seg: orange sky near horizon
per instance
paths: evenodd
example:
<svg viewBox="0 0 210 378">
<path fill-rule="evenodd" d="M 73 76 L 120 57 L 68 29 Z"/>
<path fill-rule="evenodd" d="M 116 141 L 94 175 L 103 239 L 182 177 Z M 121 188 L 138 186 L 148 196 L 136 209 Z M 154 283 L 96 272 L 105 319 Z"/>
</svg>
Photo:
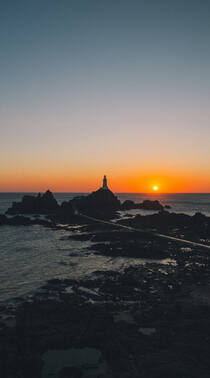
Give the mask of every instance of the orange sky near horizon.
<svg viewBox="0 0 210 378">
<path fill-rule="evenodd" d="M 38 168 L 31 171 L 27 169 L 23 170 L 6 171 L 1 175 L 0 192 L 43 192 L 48 189 L 54 192 L 90 192 L 98 189 L 102 184 L 103 174 L 107 175 L 109 188 L 114 192 L 135 193 L 154 193 L 154 186 L 158 187 L 157 193 L 210 193 L 210 178 L 207 178 L 205 171 L 198 174 L 189 171 L 175 172 L 153 171 L 151 169 L 146 172 L 141 169 L 135 171 L 133 168 L 129 173 L 128 169 L 124 173 L 122 169 L 116 170 L 105 170 L 99 171 L 96 169 L 80 171 L 79 173 L 69 167 L 59 169 L 58 170 Z"/>
</svg>

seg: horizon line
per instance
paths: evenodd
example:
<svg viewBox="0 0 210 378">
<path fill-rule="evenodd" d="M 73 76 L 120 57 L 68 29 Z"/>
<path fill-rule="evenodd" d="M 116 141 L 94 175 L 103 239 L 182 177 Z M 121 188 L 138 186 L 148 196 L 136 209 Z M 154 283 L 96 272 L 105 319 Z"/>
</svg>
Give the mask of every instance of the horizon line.
<svg viewBox="0 0 210 378">
<path fill-rule="evenodd" d="M 15 194 L 40 193 L 44 193 L 48 190 L 49 190 L 53 193 L 58 194 L 84 194 L 91 193 L 98 190 L 88 191 L 79 191 L 75 192 L 67 191 L 53 191 L 49 189 L 47 189 L 43 191 L 0 191 L 0 194 L 6 194 L 8 193 Z M 150 194 L 154 195 L 163 194 L 210 194 L 210 192 L 121 192 L 113 191 L 113 193 L 118 194 Z"/>
</svg>

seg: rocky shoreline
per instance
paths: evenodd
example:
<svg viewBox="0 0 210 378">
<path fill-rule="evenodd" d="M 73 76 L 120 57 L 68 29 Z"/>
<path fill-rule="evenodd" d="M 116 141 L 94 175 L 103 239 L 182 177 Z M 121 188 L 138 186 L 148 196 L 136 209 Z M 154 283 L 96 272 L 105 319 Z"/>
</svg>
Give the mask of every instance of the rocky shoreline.
<svg viewBox="0 0 210 378">
<path fill-rule="evenodd" d="M 168 234 L 208 242 L 210 234 L 210 219 L 201 214 L 190 217 L 186 215 L 170 213 L 161 210 L 158 214 L 121 219 L 116 220 L 119 224 L 141 229 L 141 233 L 118 228 L 113 225 L 84 220 L 79 215 L 71 214 L 72 223 L 81 227 L 75 227 L 74 235 L 68 233 L 68 225 L 57 225 L 55 214 L 47 214 L 48 219 L 36 218 L 32 219 L 22 215 L 10 216 L 0 215 L 0 225 L 27 225 L 39 224 L 53 228 L 66 227 L 67 239 L 92 240 L 91 252 L 112 258 L 125 257 L 132 259 L 145 259 L 144 263 L 131 266 L 121 271 L 95 271 L 91 277 L 78 280 L 68 279 L 62 280 L 54 279 L 47 282 L 36 293 L 25 298 L 18 298 L 15 303 L 1 303 L 0 308 L 0 377 L 5 378 L 86 378 L 90 377 L 111 378 L 144 378 L 181 377 L 186 378 L 209 377 L 210 363 L 209 358 L 210 336 L 210 266 L 209 251 L 198 247 L 184 247 L 179 243 L 161 239 L 147 230 L 167 232 Z"/>
<path fill-rule="evenodd" d="M 184 248 L 177 244 L 155 239 L 151 240 L 137 233 L 110 230 L 110 226 L 92 224 L 81 227 L 80 232 L 75 230 L 75 236 L 89 235 L 96 244 L 103 246 L 101 251 L 96 249 L 96 253 L 109 253 L 112 245 L 111 256 L 120 255 L 115 251 L 120 248 L 123 257 L 126 250 L 125 245 L 131 251 L 130 243 L 134 245 L 134 250 L 144 251 L 146 257 L 159 259 L 160 263 L 149 263 L 128 268 L 122 272 L 111 271 L 107 272 L 97 271 L 92 278 L 84 280 L 49 280 L 36 294 L 25 299 L 19 299 L 19 306 L 2 304 L 0 308 L 0 367 L 1 377 L 20 377 L 45 378 L 51 375 L 58 378 L 81 377 L 105 377 L 109 378 L 128 377 L 163 377 L 169 375 L 173 377 L 208 377 L 210 365 L 208 354 L 210 333 L 210 298 L 210 265 L 208 252 L 195 248 Z M 61 362 L 57 371 L 50 358 L 51 354 Z M 77 355 L 78 362 L 72 360 L 72 353 Z M 69 362 L 62 362 L 67 352 Z M 161 258 L 169 258 L 168 262 L 163 264 Z M 104 244 L 109 246 L 108 252 L 103 250 Z M 86 361 L 83 357 L 90 354 L 90 360 Z M 158 256 L 158 249 L 163 253 Z"/>
</svg>

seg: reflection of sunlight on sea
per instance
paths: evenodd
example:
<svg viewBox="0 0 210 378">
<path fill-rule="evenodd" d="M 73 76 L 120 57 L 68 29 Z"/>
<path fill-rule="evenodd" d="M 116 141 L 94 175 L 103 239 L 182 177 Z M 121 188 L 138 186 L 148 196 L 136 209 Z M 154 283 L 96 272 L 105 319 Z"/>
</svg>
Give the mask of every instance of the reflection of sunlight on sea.
<svg viewBox="0 0 210 378">
<path fill-rule="evenodd" d="M 7 227 L 5 226 L 0 228 L 1 252 L 0 279 L 0 295 L 1 299 L 17 295 L 21 295 L 34 288 L 40 286 L 40 284 L 50 278 L 67 276 L 72 268 L 70 266 L 71 258 L 69 254 L 74 251 L 74 253 L 81 253 L 82 249 L 89 244 L 87 242 L 83 243 L 74 241 L 65 240 L 60 240 L 66 232 L 62 230 L 55 231 L 41 226 L 19 227 Z"/>
<path fill-rule="evenodd" d="M 91 241 L 79 241 L 68 239 L 68 235 L 72 234 L 72 232 L 63 230 L 53 230 L 36 225 L 27 227 L 22 226 L 16 227 L 11 227 L 5 226 L 0 228 L 1 250 L 0 279 L 0 296 L 1 300 L 5 300 L 14 297 L 23 295 L 41 286 L 46 280 L 55 278 L 82 278 L 89 275 L 98 270 L 121 270 L 131 265 L 135 265 L 150 262 L 160 262 L 153 260 L 124 258 L 120 257 L 115 258 L 98 255 L 94 255 L 91 250 L 85 248 L 91 246 Z M 169 263 L 165 258 L 162 263 Z"/>
</svg>

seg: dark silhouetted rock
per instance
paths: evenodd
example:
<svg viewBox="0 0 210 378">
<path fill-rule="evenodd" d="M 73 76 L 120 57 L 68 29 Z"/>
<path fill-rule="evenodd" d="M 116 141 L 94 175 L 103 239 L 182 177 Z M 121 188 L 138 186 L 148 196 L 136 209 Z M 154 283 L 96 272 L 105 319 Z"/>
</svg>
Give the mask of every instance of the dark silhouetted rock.
<svg viewBox="0 0 210 378">
<path fill-rule="evenodd" d="M 59 206 L 52 193 L 48 190 L 42 195 L 40 193 L 36 196 L 27 195 L 23 196 L 22 201 L 20 202 L 14 202 L 12 203 L 12 207 L 7 210 L 7 214 L 31 214 L 33 213 L 46 214 L 57 211 L 59 207 Z"/>
<path fill-rule="evenodd" d="M 39 194 L 36 196 L 28 195 L 24 195 L 21 201 L 12 203 L 12 207 L 7 210 L 7 214 L 48 214 L 51 220 L 58 222 L 67 222 L 74 223 L 76 220 L 75 216 L 79 213 L 102 219 L 109 219 L 117 217 L 117 211 L 120 210 L 141 209 L 152 210 L 163 210 L 163 206 L 157 201 L 146 200 L 139 204 L 129 200 L 126 200 L 122 205 L 118 198 L 108 189 L 99 188 L 100 189 L 86 196 L 77 197 L 69 201 L 65 201 L 59 206 L 52 193 L 48 190 L 43 194 Z"/>
<path fill-rule="evenodd" d="M 56 213 L 51 216 L 51 220 L 52 219 L 56 220 L 56 222 L 74 223 L 75 217 L 75 211 L 72 205 L 71 201 L 64 201 L 56 212 Z"/>
<path fill-rule="evenodd" d="M 96 254 L 115 257 L 126 257 L 139 258 L 158 259 L 162 259 L 169 256 L 169 251 L 165 249 L 162 249 L 157 246 L 149 244 L 150 245 L 143 245 L 136 240 L 125 242 L 117 242 L 108 244 L 102 243 L 93 244 L 90 249 L 96 251 Z"/>
<path fill-rule="evenodd" d="M 134 209 L 138 206 L 137 205 L 134 201 L 130 200 L 126 200 L 122 203 L 121 208 L 121 210 L 129 210 Z"/>
<path fill-rule="evenodd" d="M 72 214 L 74 213 L 74 209 L 72 205 L 71 201 L 66 201 L 62 202 L 62 203 L 60 207 L 60 210 L 65 213 L 72 213 Z"/>
<path fill-rule="evenodd" d="M 37 219 L 32 219 L 28 217 L 26 217 L 22 215 L 17 215 L 13 217 L 7 217 L 6 215 L 0 214 L 0 226 L 8 225 L 13 226 L 22 226 L 35 225 L 37 224 L 49 227 L 55 226 L 55 224 L 47 220 L 43 219 L 35 218 Z"/>
<path fill-rule="evenodd" d="M 148 200 L 144 200 L 143 203 L 139 204 L 138 203 L 138 208 L 148 210 L 163 210 L 163 206 L 159 203 L 160 202 L 156 200 L 154 201 Z"/>
<path fill-rule="evenodd" d="M 197 212 L 192 218 L 192 222 L 195 224 L 200 225 L 200 224 L 205 222 L 207 218 L 205 215 L 199 212 Z"/>
<path fill-rule="evenodd" d="M 78 197 L 72 200 L 71 203 L 74 209 L 84 214 L 99 218 L 107 219 L 115 216 L 116 211 L 121 209 L 121 204 L 117 197 L 109 190 L 100 189 L 87 196 Z"/>
<path fill-rule="evenodd" d="M 0 214 L 0 225 L 4 225 L 8 224 L 7 221 L 8 223 L 8 218 L 6 216 L 2 214 Z"/>
<path fill-rule="evenodd" d="M 158 211 L 163 210 L 163 206 L 161 205 L 159 201 L 155 200 L 156 201 L 146 200 L 145 200 L 141 203 L 135 203 L 135 202 L 131 200 L 127 200 L 123 202 L 121 206 L 121 210 L 141 209 L 148 210 Z"/>
<path fill-rule="evenodd" d="M 160 230 L 168 230 L 169 228 L 173 228 L 182 225 L 182 227 L 188 225 L 190 221 L 191 217 L 185 214 L 182 214 L 170 213 L 164 210 L 156 214 L 149 215 L 143 216 L 138 214 L 132 219 L 119 221 L 121 222 L 119 223 L 128 224 L 133 227 L 141 228 L 146 229 L 152 229 L 154 228 Z"/>
<path fill-rule="evenodd" d="M 202 242 L 209 244 L 210 236 L 210 218 L 200 213 L 197 213 L 193 216 L 185 214 L 179 213 L 171 213 L 165 210 L 155 214 L 143 216 L 139 214 L 131 219 L 123 219 L 118 222 L 124 225 L 142 229 L 151 230 L 157 230 L 177 237 L 195 241 L 200 243 L 200 239 L 204 239 Z"/>
<path fill-rule="evenodd" d="M 8 218 L 8 223 L 11 225 L 19 226 L 20 225 L 31 225 L 33 221 L 29 218 L 22 216 L 14 216 L 16 217 Z"/>
</svg>

